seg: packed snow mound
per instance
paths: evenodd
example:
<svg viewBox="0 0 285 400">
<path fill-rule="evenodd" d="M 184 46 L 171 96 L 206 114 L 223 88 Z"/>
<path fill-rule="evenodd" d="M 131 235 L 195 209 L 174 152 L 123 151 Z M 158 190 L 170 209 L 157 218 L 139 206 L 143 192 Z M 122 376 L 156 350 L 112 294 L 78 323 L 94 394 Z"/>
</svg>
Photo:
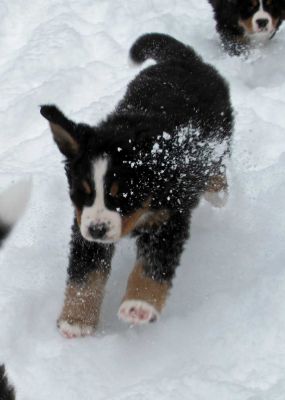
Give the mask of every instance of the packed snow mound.
<svg viewBox="0 0 285 400">
<path fill-rule="evenodd" d="M 285 387 L 285 269 L 284 265 L 285 207 L 285 84 L 284 75 L 285 53 L 285 32 L 283 28 L 265 47 L 254 49 L 248 59 L 227 56 L 221 50 L 210 6 L 207 1 L 185 0 L 39 0 L 28 6 L 21 0 L 3 0 L 0 5 L 0 94 L 1 131 L 0 136 L 0 192 L 18 180 L 33 179 L 33 191 L 26 211 L 0 254 L 0 310 L 1 316 L 0 355 L 17 389 L 18 399 L 41 400 L 59 399 L 134 400 L 283 400 Z M 135 254 L 133 242 L 125 240 L 118 247 L 103 307 L 100 326 L 96 336 L 73 341 L 63 340 L 56 328 L 56 320 L 62 304 L 68 258 L 69 231 L 73 213 L 69 200 L 61 156 L 53 142 L 46 122 L 39 114 L 39 104 L 55 103 L 72 119 L 94 124 L 106 115 L 123 95 L 127 84 L 138 73 L 139 67 L 131 67 L 128 61 L 128 49 L 140 34 L 153 31 L 168 33 L 192 46 L 228 80 L 236 115 L 236 125 L 232 158 L 229 170 L 230 198 L 225 208 L 215 209 L 203 200 L 194 214 L 191 229 L 191 238 L 183 257 L 166 309 L 158 324 L 131 329 L 119 321 L 116 316 Z"/>
</svg>

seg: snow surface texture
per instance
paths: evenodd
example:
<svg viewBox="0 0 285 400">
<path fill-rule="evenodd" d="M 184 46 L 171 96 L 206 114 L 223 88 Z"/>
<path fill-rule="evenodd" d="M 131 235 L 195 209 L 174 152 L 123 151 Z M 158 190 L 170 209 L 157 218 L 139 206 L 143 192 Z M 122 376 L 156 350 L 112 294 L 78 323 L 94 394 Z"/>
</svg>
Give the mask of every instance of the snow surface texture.
<svg viewBox="0 0 285 400">
<path fill-rule="evenodd" d="M 263 48 L 254 50 L 248 59 L 230 57 L 221 51 L 210 7 L 206 0 L 39 0 L 29 4 L 22 0 L 1 0 L 0 5 L 0 120 L 0 191 L 15 181 L 33 177 L 33 190 L 27 209 L 0 255 L 1 272 L 0 277 L 0 360 L 6 363 L 8 372 L 17 389 L 19 400 L 83 399 L 106 400 L 284 400 L 285 386 L 285 207 L 285 85 L 284 74 L 285 52 L 285 30 L 281 29 L 272 41 Z M 191 45 L 228 79 L 236 112 L 236 127 L 232 161 L 229 173 L 230 197 L 225 208 L 215 209 L 204 200 L 194 214 L 190 241 L 184 254 L 167 307 L 158 323 L 132 329 L 117 319 L 117 313 L 134 257 L 134 244 L 126 240 L 119 245 L 113 264 L 113 273 L 108 284 L 97 336 L 70 341 L 60 337 L 55 322 L 63 302 L 68 252 L 69 232 L 72 213 L 60 154 L 53 142 L 45 120 L 40 116 L 38 106 L 44 103 L 57 103 L 69 117 L 94 124 L 108 113 L 124 93 L 126 85 L 139 70 L 128 64 L 128 49 L 137 36 L 150 31 L 166 32 Z"/>
</svg>

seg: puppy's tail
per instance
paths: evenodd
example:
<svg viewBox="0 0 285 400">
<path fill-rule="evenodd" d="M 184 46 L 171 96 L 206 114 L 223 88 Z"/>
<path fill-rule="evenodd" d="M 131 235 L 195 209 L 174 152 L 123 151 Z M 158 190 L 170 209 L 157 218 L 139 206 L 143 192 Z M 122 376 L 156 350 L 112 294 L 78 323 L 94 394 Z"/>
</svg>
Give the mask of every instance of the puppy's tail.
<svg viewBox="0 0 285 400">
<path fill-rule="evenodd" d="M 31 186 L 31 181 L 20 181 L 12 186 L 2 193 L 0 195 L 0 247 L 14 225 L 18 220 L 24 211 L 27 203 L 30 196 Z"/>
<path fill-rule="evenodd" d="M 0 399 L 3 400 L 15 400 L 15 392 L 13 387 L 9 384 L 6 374 L 4 365 L 1 365 L 0 368 Z"/>
<path fill-rule="evenodd" d="M 130 57 L 132 61 L 139 64 L 150 58 L 158 62 L 162 62 L 166 61 L 175 60 L 193 61 L 193 59 L 198 57 L 194 51 L 190 47 L 186 46 L 182 43 L 170 36 L 165 34 L 157 33 L 151 33 L 143 35 L 137 39 L 130 49 Z"/>
</svg>

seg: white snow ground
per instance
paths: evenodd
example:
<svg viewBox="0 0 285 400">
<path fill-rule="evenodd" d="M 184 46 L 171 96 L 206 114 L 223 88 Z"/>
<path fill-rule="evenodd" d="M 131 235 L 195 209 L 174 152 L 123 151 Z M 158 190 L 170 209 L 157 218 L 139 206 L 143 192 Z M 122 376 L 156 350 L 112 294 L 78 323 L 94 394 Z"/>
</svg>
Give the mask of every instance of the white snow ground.
<svg viewBox="0 0 285 400">
<path fill-rule="evenodd" d="M 285 86 L 284 73 L 285 51 L 285 29 L 281 29 L 273 40 L 265 48 L 255 50 L 247 60 L 229 57 L 221 51 L 210 8 L 206 0 L 38 0 L 31 3 L 21 0 L 1 0 L 0 5 L 0 190 L 22 178 L 33 177 L 33 189 L 28 208 L 0 255 L 1 272 L 0 277 L 0 361 L 6 363 L 11 379 L 16 386 L 19 400 L 73 399 L 96 400 L 284 400 L 285 396 L 285 207 Z M 69 341 L 61 337 L 56 330 L 55 321 L 62 305 L 67 263 L 69 234 L 72 213 L 60 154 L 53 143 L 45 120 L 39 115 L 38 104 L 55 102 L 73 119 L 94 123 L 104 116 L 124 93 L 126 85 L 139 70 L 128 65 L 128 48 L 139 34 L 151 31 L 167 32 L 191 45 L 228 79 L 236 112 L 236 128 L 230 172 L 231 196 L 226 208 L 216 210 L 204 201 L 194 214 L 190 241 L 185 252 L 168 305 L 159 323 L 150 326 L 132 329 L 117 320 L 116 314 L 134 258 L 133 242 L 125 241 L 119 246 L 113 265 L 113 273 L 108 285 L 97 337 Z"/>
</svg>

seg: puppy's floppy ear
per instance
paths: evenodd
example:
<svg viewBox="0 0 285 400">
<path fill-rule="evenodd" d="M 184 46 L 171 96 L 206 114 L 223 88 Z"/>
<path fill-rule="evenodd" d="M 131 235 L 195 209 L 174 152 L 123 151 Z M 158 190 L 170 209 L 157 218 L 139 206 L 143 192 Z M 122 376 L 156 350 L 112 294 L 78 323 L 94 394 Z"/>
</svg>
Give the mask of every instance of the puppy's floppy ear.
<svg viewBox="0 0 285 400">
<path fill-rule="evenodd" d="M 50 127 L 55 141 L 60 151 L 68 158 L 73 158 L 78 154 L 80 147 L 78 138 L 76 134 L 76 129 L 77 125 L 73 122 L 65 117 L 65 116 L 56 106 L 52 105 L 43 105 L 40 109 L 41 115 L 49 121 Z"/>
</svg>

